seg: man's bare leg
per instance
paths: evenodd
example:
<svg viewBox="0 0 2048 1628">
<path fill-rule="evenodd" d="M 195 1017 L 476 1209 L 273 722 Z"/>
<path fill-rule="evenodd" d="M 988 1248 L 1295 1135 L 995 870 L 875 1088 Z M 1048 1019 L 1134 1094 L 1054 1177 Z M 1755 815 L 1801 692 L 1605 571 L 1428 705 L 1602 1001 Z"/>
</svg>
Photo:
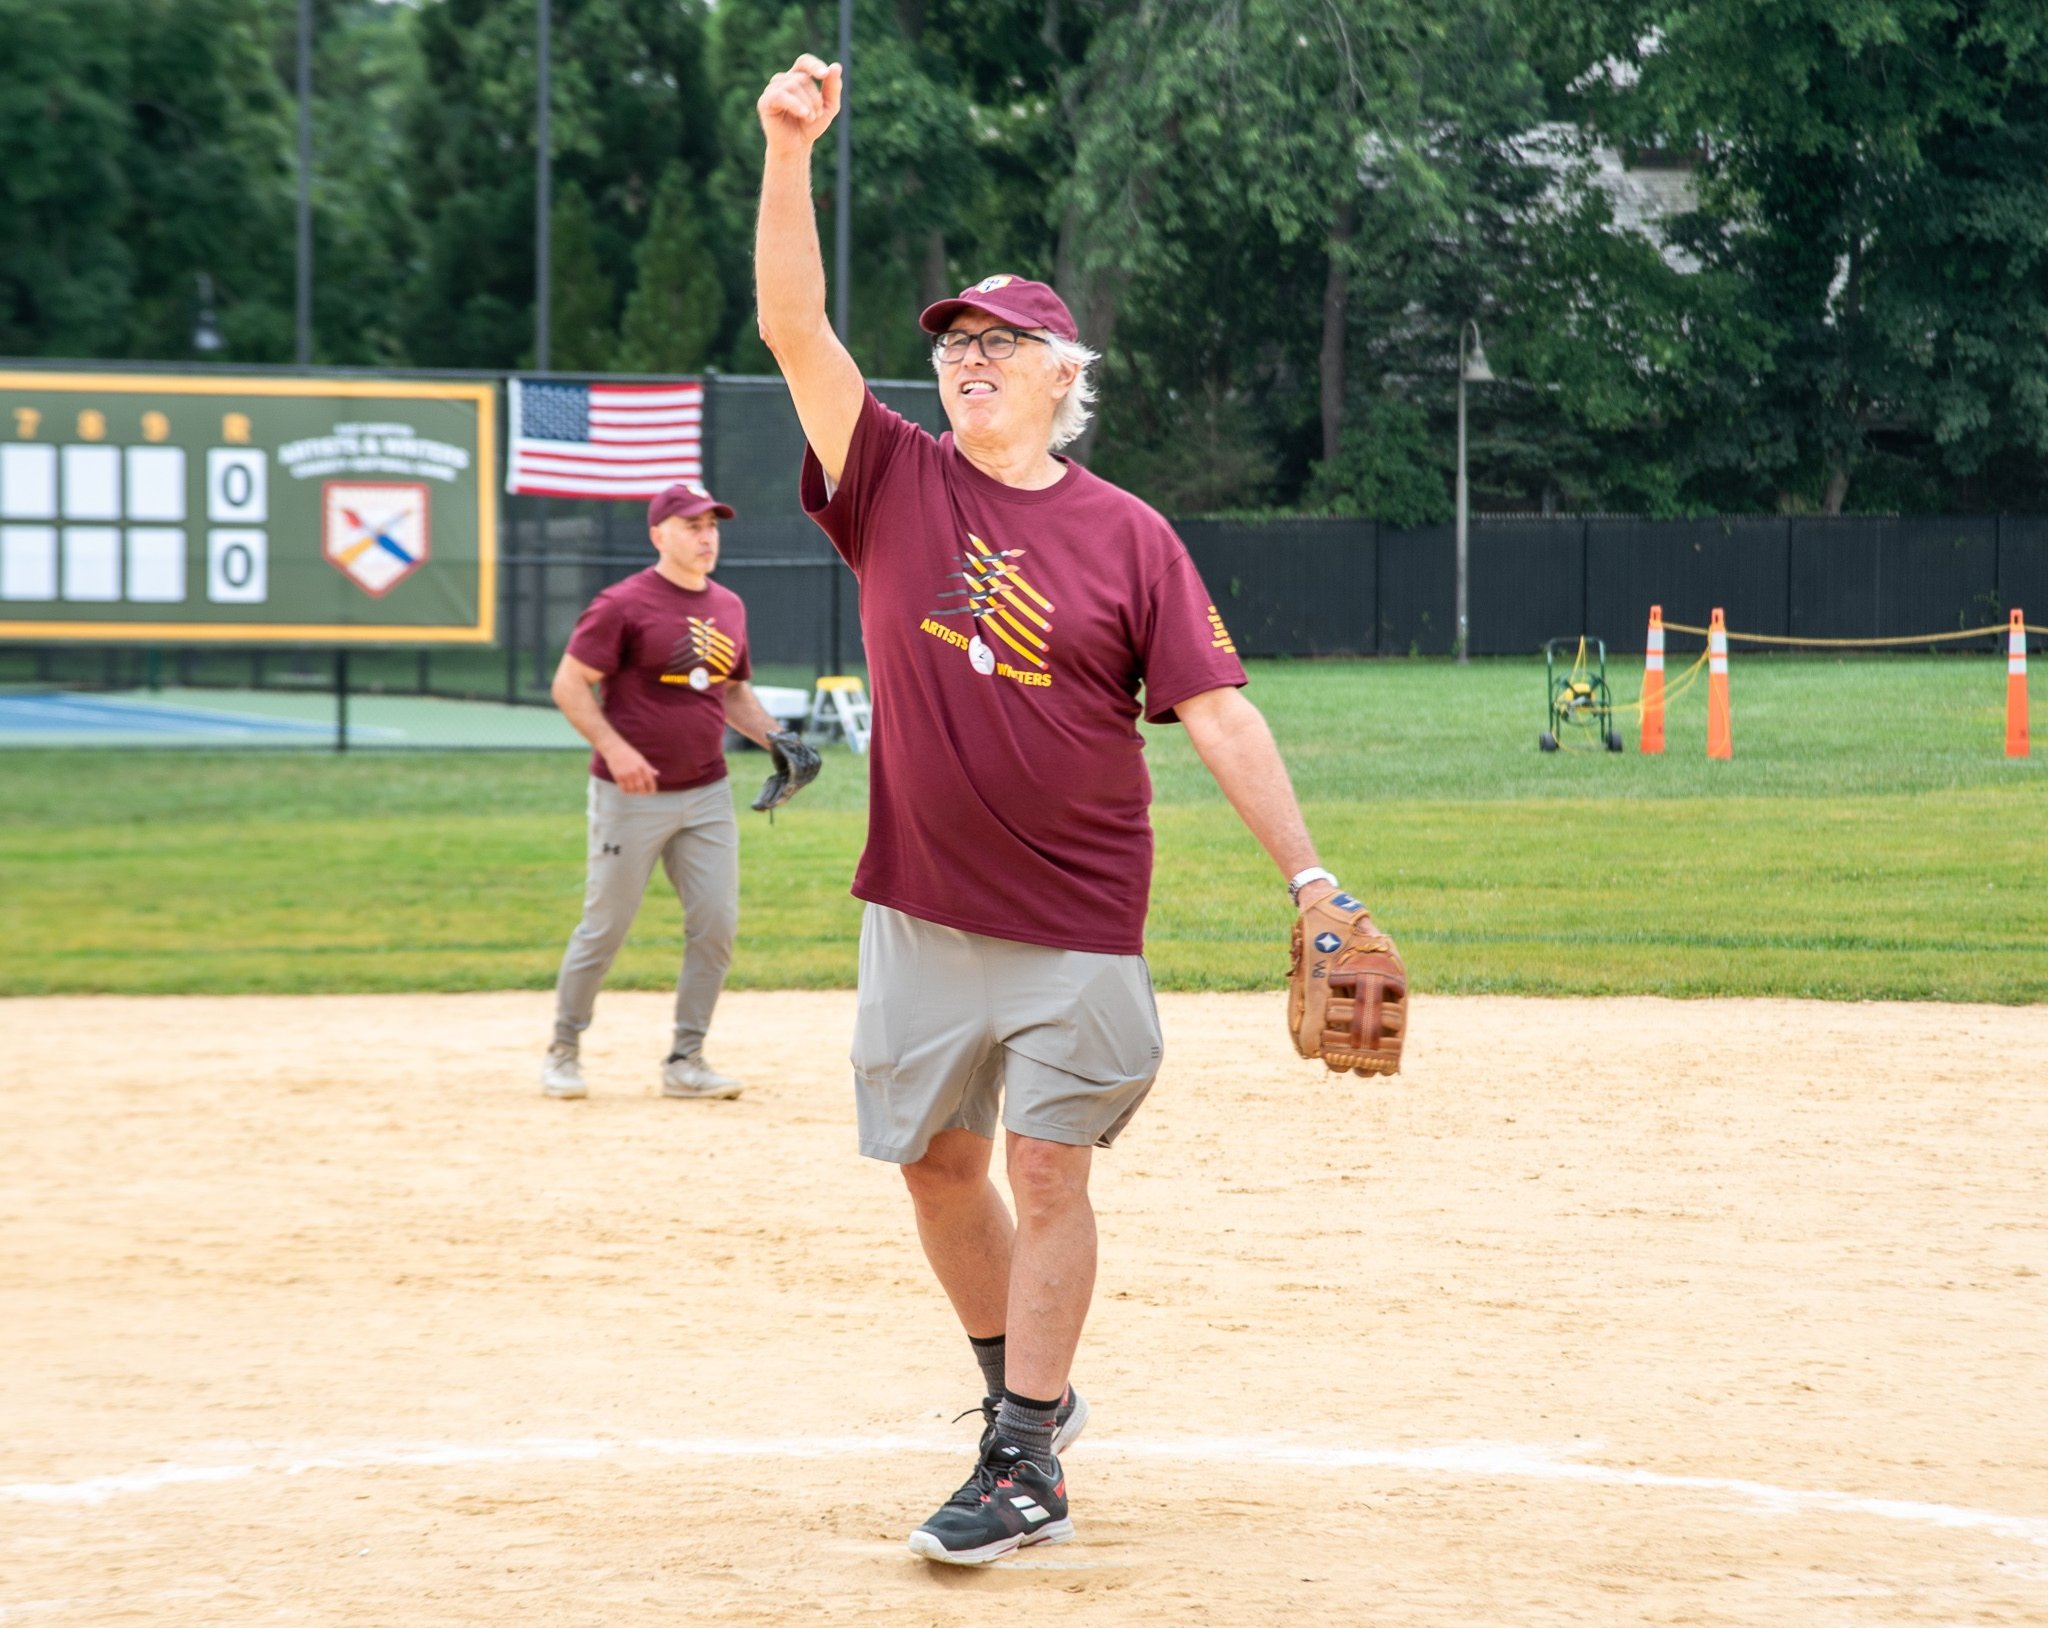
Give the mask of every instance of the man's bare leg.
<svg viewBox="0 0 2048 1628">
<path fill-rule="evenodd" d="M 1017 1210 L 1008 1286 L 1007 1386 L 1012 1393 L 1035 1399 L 1061 1399 L 1092 1298 L 1097 1260 L 1097 1228 L 1087 1189 L 1093 1149 L 1044 1141 L 1006 1132 L 1008 1174 Z"/>
<path fill-rule="evenodd" d="M 1014 1226 L 989 1173 L 993 1141 L 962 1129 L 937 1132 L 922 1159 L 901 1168 L 915 1211 L 920 1240 L 928 1260 L 970 1339 L 985 1339 L 1005 1334 L 1011 1291 Z"/>
<path fill-rule="evenodd" d="M 1015 1329 L 1019 1364 L 1011 1369 L 972 1477 L 909 1537 L 910 1549 L 924 1558 L 959 1564 L 980 1563 L 1028 1543 L 1068 1541 L 1074 1534 L 1060 1462 L 1061 1400 L 1093 1289 L 1097 1233 L 1086 1187 L 1093 1151 L 1008 1134 L 1006 1163 L 1018 1213 L 1015 1226 L 987 1174 L 992 1142 L 954 1130 L 935 1136 L 923 1159 L 903 1167 L 928 1259 L 969 1335 L 978 1341 Z M 1087 1410 L 1072 1396 L 1064 1423 L 1068 1440 L 1078 1433 Z M 999 1488 L 1008 1502 L 991 1502 Z"/>
</svg>

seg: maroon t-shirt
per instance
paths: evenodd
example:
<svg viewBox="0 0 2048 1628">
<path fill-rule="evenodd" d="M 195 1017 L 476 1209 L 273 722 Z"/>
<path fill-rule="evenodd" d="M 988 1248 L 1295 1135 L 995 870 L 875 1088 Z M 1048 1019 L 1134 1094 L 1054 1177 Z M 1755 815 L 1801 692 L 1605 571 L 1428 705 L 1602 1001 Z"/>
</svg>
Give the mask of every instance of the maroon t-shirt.
<svg viewBox="0 0 2048 1628">
<path fill-rule="evenodd" d="M 1185 546 L 1152 508 L 1070 462 L 1061 481 L 1043 491 L 1010 488 L 972 466 L 946 435 L 936 439 L 867 395 L 836 493 L 807 450 L 800 489 L 804 505 L 858 576 L 874 716 L 868 841 L 851 890 L 860 898 L 933 922 L 1003 939 L 1110 954 L 1141 953 L 1151 870 L 1150 785 L 1137 724 L 1141 709 L 1154 722 L 1173 721 L 1175 703 L 1246 677 Z"/>
<path fill-rule="evenodd" d="M 750 677 L 744 605 L 737 595 L 712 581 L 700 590 L 684 589 L 650 567 L 599 593 L 579 619 L 566 651 L 579 662 L 606 675 L 600 695 L 603 715 L 654 766 L 661 792 L 687 789 L 725 779 L 723 685 Z M 600 778 L 613 779 L 600 754 L 593 754 L 591 772 Z"/>
</svg>

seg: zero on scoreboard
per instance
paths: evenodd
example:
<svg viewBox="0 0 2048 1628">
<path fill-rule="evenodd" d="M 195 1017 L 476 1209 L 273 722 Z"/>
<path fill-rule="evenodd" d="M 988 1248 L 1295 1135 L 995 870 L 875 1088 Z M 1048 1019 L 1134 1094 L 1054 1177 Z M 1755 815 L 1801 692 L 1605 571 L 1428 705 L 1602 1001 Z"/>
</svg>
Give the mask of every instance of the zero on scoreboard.
<svg viewBox="0 0 2048 1628">
<path fill-rule="evenodd" d="M 489 643 L 496 636 L 495 387 L 491 382 L 41 371 L 0 371 L 0 640 Z"/>
</svg>

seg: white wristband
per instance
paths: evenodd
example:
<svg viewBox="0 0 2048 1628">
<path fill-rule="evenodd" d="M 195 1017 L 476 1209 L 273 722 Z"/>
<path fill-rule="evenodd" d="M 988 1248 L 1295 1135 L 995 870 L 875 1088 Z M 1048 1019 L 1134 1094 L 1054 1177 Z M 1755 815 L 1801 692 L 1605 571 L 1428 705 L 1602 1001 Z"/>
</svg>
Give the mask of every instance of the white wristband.
<svg viewBox="0 0 2048 1628">
<path fill-rule="evenodd" d="M 1311 882 L 1318 880 L 1326 880 L 1334 886 L 1338 885 L 1338 879 L 1332 872 L 1321 867 L 1309 867 L 1288 880 L 1287 887 L 1291 902 L 1298 905 L 1301 890 Z"/>
</svg>

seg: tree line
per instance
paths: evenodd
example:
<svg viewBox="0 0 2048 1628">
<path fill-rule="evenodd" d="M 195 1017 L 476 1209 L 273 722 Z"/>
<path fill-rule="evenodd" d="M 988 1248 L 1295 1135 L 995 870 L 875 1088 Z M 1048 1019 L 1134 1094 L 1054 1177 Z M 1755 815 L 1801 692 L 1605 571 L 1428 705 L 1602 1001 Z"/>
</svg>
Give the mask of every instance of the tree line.
<svg viewBox="0 0 2048 1628">
<path fill-rule="evenodd" d="M 1423 524 L 1449 515 L 1459 330 L 1476 321 L 1495 381 L 1468 385 L 1475 508 L 1659 513 L 2041 509 L 2048 491 L 2048 10 L 2017 0 L 858 0 L 855 21 L 852 348 L 872 376 L 923 376 L 917 307 L 997 269 L 1053 280 L 1107 363 L 1089 462 L 1176 514 L 1294 509 Z M 284 0 L 0 0 L 0 354 L 279 363 L 293 357 L 294 9 Z M 534 0 L 316 0 L 314 355 L 325 364 L 515 369 L 532 361 L 535 48 Z M 563 371 L 770 371 L 752 320 L 748 251 L 761 144 L 751 107 L 765 78 L 804 49 L 834 55 L 836 7 L 815 0 L 553 0 L 552 366 Z M 829 243 L 833 158 L 820 150 L 819 204 Z M 218 337 L 195 353 L 202 304 Z"/>
</svg>

